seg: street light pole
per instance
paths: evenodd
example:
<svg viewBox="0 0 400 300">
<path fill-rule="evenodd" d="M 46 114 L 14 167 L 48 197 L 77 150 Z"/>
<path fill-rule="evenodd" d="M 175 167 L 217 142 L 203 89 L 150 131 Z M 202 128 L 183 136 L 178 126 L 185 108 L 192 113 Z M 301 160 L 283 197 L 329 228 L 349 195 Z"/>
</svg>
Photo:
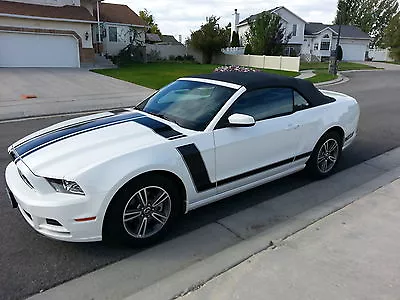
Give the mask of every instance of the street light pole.
<svg viewBox="0 0 400 300">
<path fill-rule="evenodd" d="M 97 27 L 98 31 L 97 29 L 98 36 L 97 34 L 98 38 L 98 42 L 97 44 L 98 48 L 98 51 L 100 55 L 102 54 L 100 50 L 101 37 L 100 26 L 100 7 L 99 2 L 102 0 L 98 0 L 96 1 L 97 9 Z"/>
<path fill-rule="evenodd" d="M 338 69 L 338 50 L 340 42 L 341 32 L 341 26 L 343 25 L 339 24 L 339 30 L 337 39 L 335 55 L 334 71 L 334 75 L 337 75 Z"/>
</svg>

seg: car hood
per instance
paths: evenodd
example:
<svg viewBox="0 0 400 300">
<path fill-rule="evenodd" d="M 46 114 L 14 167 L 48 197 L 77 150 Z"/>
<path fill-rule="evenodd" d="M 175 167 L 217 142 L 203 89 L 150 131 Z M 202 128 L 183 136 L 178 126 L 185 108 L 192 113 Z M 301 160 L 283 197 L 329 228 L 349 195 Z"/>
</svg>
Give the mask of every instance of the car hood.
<svg viewBox="0 0 400 300">
<path fill-rule="evenodd" d="M 141 112 L 133 110 L 124 110 L 117 112 L 108 112 L 75 119 L 57 124 L 34 133 L 22 139 L 10 146 L 9 151 L 15 162 L 21 160 L 36 176 L 50 177 L 73 176 L 107 160 L 160 143 L 164 143 L 168 140 L 183 134 L 174 129 L 168 124 Z"/>
</svg>

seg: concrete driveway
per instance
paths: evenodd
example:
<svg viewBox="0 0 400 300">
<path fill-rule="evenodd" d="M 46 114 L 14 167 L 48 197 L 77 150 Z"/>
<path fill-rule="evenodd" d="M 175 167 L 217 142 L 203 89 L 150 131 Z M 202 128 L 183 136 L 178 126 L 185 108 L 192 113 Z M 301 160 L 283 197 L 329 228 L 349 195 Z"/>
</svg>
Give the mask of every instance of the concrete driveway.
<svg viewBox="0 0 400 300">
<path fill-rule="evenodd" d="M 58 68 L 0 68 L 0 120 L 34 116 L 113 108 L 118 107 L 132 106 L 152 93 L 153 90 L 116 79 L 108 77 L 82 69 Z M 29 99 L 23 99 L 23 95 L 33 95 L 37 98 Z"/>
</svg>

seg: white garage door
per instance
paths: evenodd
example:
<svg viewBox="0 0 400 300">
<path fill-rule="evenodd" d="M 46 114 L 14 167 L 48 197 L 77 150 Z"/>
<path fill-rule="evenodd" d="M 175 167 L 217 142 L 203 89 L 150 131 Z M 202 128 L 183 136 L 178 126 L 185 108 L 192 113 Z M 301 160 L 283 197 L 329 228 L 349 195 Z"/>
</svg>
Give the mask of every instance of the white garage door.
<svg viewBox="0 0 400 300">
<path fill-rule="evenodd" d="M 361 44 L 341 44 L 343 52 L 343 60 L 348 61 L 364 61 L 365 58 L 366 46 Z"/>
<path fill-rule="evenodd" d="M 69 36 L 41 34 L 19 33 L 14 33 L 0 32 L 0 67 L 79 67 L 79 54 L 77 41 L 73 36 Z"/>
</svg>

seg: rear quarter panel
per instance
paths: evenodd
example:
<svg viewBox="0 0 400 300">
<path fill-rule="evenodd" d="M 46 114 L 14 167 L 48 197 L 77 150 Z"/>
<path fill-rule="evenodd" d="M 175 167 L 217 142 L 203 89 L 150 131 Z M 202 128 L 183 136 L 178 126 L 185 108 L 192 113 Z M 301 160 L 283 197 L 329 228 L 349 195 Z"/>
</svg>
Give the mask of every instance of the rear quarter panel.
<svg viewBox="0 0 400 300">
<path fill-rule="evenodd" d="M 344 137 L 356 132 L 359 118 L 359 107 L 355 99 L 349 96 L 342 94 L 333 92 L 321 91 L 325 94 L 336 99 L 336 101 L 331 103 L 314 107 L 294 113 L 294 115 L 297 121 L 301 124 L 304 138 L 300 141 L 299 148 L 299 153 L 311 152 L 320 138 L 330 129 L 334 127 L 339 127 L 343 129 L 344 133 Z"/>
</svg>

